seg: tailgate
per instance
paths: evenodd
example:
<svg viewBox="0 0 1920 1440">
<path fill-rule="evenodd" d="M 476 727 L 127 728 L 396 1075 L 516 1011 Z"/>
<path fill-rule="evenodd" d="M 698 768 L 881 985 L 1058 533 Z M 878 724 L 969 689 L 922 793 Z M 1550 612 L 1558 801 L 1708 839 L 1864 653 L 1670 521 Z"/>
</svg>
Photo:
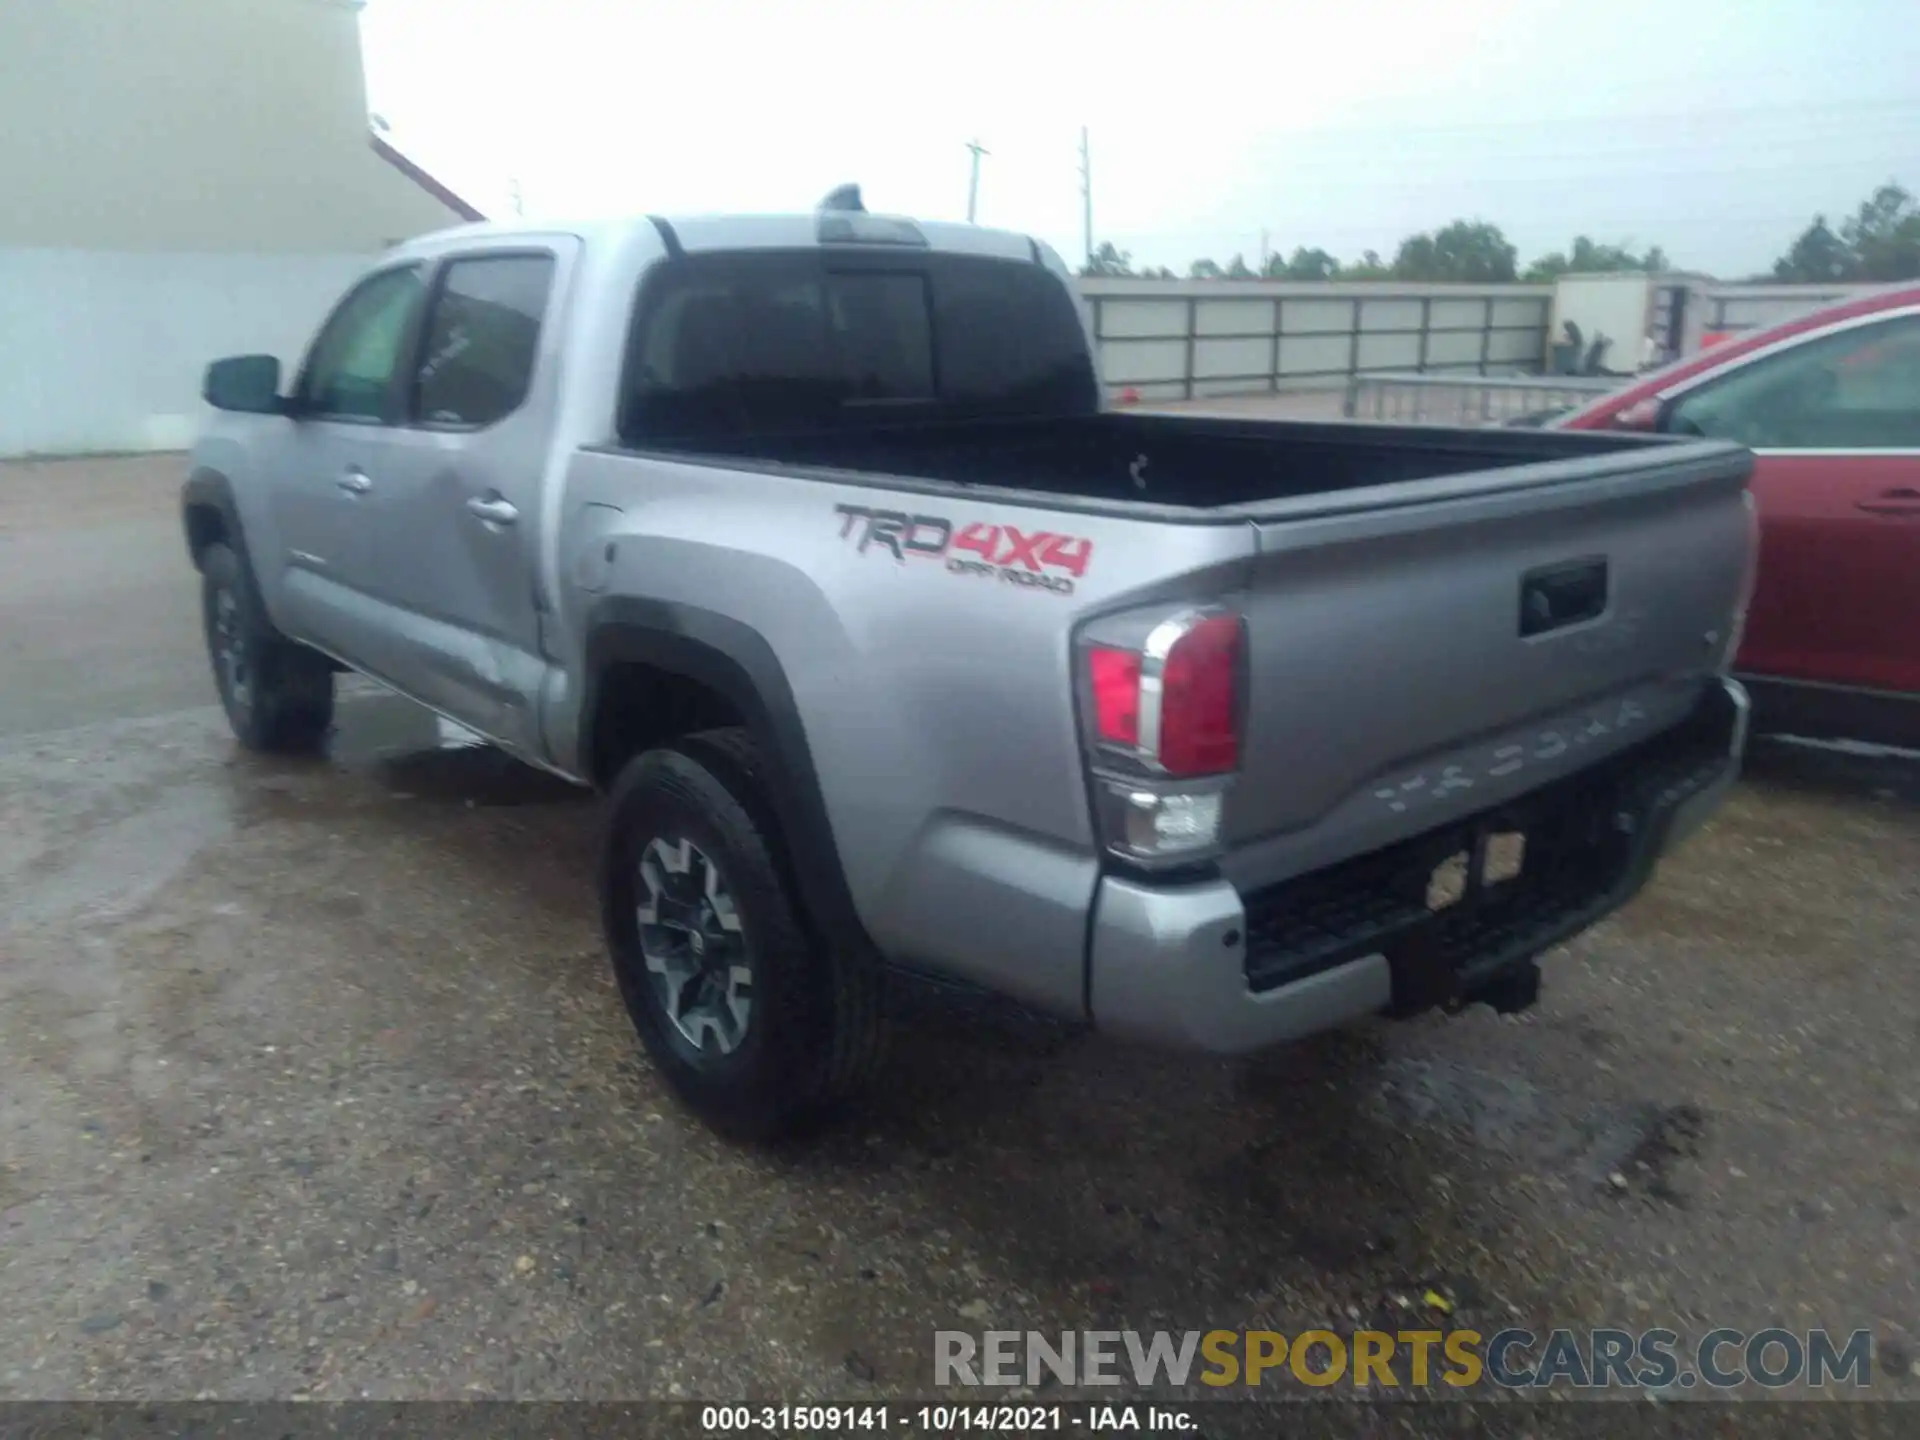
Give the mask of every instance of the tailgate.
<svg viewBox="0 0 1920 1440">
<path fill-rule="evenodd" d="M 1241 597 L 1250 654 L 1241 776 L 1228 809 L 1229 872 L 1240 883 L 1264 883 L 1501 802 L 1652 734 L 1684 713 L 1720 666 L 1748 578 L 1753 532 L 1745 491 L 1752 458 L 1741 448 L 1714 444 L 1652 444 L 1617 453 L 1335 496 L 1331 507 L 1258 518 L 1259 550 L 1249 592 Z"/>
</svg>

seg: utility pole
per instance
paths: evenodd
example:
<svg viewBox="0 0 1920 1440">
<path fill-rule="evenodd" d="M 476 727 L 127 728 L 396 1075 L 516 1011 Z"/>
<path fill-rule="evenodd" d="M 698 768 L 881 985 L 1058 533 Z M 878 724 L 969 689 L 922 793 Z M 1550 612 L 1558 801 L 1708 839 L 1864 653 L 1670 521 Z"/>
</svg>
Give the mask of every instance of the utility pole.
<svg viewBox="0 0 1920 1440">
<path fill-rule="evenodd" d="M 509 180 L 510 203 L 514 213 L 518 217 L 523 217 L 525 213 L 523 196 L 521 184 L 518 178 L 514 177 Z"/>
<path fill-rule="evenodd" d="M 1081 157 L 1081 173 L 1083 200 L 1083 233 L 1086 262 L 1090 268 L 1094 261 L 1094 254 L 1089 135 L 1087 127 L 1083 126 L 1080 145 Z"/>
<path fill-rule="evenodd" d="M 981 157 L 991 154 L 976 140 L 969 141 L 966 148 L 971 152 L 971 166 L 967 210 L 967 222 L 975 223 L 977 208 L 977 196 Z"/>
<path fill-rule="evenodd" d="M 1266 273 L 1268 259 L 1270 254 L 1269 243 L 1269 232 L 1263 228 L 1260 239 L 1260 261 L 1259 272 L 1263 277 Z"/>
</svg>

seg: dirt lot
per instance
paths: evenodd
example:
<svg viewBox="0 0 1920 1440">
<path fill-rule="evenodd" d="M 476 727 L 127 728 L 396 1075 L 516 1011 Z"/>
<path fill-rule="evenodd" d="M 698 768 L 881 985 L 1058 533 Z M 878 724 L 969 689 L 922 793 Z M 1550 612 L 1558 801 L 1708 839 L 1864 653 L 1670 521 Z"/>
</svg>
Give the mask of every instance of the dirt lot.
<svg viewBox="0 0 1920 1440">
<path fill-rule="evenodd" d="M 356 686 L 327 760 L 272 764 L 237 754 L 213 708 L 173 506 L 177 459 L 0 468 L 0 1397 L 848 1397 L 930 1393 L 933 1328 L 1299 1328 L 1426 1315 L 1432 1289 L 1470 1326 L 1871 1327 L 1879 1338 L 1876 1395 L 1920 1397 L 1909 1367 L 1920 1316 L 1920 772 L 1913 765 L 1765 745 L 1733 802 L 1630 909 L 1553 957 L 1538 1009 L 1378 1026 L 1239 1065 L 1139 1054 L 1010 1013 L 912 999 L 887 1082 L 849 1124 L 812 1148 L 767 1154 L 722 1143 L 678 1111 L 638 1054 L 599 947 L 589 886 L 593 803 L 458 737 L 404 701 Z"/>
</svg>

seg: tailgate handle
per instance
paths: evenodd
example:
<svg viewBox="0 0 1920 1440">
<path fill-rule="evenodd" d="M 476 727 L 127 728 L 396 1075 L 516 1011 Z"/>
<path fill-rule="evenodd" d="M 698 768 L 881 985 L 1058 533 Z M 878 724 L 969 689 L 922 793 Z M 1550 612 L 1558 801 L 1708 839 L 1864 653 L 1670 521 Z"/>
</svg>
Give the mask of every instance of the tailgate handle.
<svg viewBox="0 0 1920 1440">
<path fill-rule="evenodd" d="M 1519 633 L 1523 638 L 1543 634 L 1597 618 L 1606 610 L 1608 598 L 1608 564 L 1604 557 L 1557 564 L 1528 572 L 1520 578 Z"/>
</svg>

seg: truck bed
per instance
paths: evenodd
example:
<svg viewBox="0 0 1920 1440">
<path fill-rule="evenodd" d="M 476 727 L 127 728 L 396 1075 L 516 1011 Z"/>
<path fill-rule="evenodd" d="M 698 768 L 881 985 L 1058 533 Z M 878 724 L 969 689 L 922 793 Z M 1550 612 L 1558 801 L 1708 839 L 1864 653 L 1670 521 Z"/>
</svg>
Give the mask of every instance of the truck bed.
<svg viewBox="0 0 1920 1440">
<path fill-rule="evenodd" d="M 643 456 L 712 465 L 757 523 L 786 532 L 809 524 L 814 501 L 794 491 L 815 483 L 853 503 L 901 508 L 918 492 L 1034 506 L 1045 529 L 1081 536 L 1099 558 L 1068 590 L 1072 606 L 1008 611 L 979 638 L 967 606 L 945 610 L 968 593 L 916 566 L 901 571 L 899 608 L 870 623 L 898 634 L 898 653 L 917 656 L 934 630 L 943 674 L 973 663 L 1002 677 L 995 690 L 1022 688 L 1004 667 L 1009 625 L 1029 637 L 1137 604 L 1227 603 L 1246 619 L 1248 745 L 1228 813 L 1223 871 L 1252 890 L 1502 803 L 1680 721 L 1722 664 L 1747 575 L 1752 520 L 1744 495 L 1752 458 L 1737 445 L 1572 432 L 1269 422 L 1116 412 L 1049 419 L 819 427 L 680 447 L 651 442 Z M 618 470 L 589 463 L 582 501 L 623 504 Z M 1051 645 L 1025 684 L 1043 690 L 1058 658 Z M 972 724 L 928 743 L 963 750 L 977 742 Z M 1246 549 L 1192 532 L 1244 527 Z M 829 593 L 871 571 L 831 569 Z M 994 525 L 998 512 L 971 507 L 953 515 Z M 1058 753 L 1031 772 L 1056 775 L 1072 758 Z"/>
<path fill-rule="evenodd" d="M 694 442 L 664 441 L 648 447 L 663 452 L 811 468 L 968 486 L 991 486 L 1103 502 L 1144 502 L 1190 510 L 1221 510 L 1521 466 L 1613 456 L 1654 446 L 1670 454 L 1672 446 L 1632 436 L 1545 430 L 1493 430 L 1262 421 L 1140 413 L 1109 412 L 1067 417 L 875 424 L 779 434 L 744 435 Z"/>
</svg>

